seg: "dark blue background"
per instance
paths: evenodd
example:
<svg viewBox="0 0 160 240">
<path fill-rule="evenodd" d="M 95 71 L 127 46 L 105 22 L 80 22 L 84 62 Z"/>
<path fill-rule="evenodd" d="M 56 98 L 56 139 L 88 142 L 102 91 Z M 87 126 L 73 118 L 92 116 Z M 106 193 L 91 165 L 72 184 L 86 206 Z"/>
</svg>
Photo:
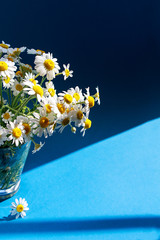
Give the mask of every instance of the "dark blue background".
<svg viewBox="0 0 160 240">
<path fill-rule="evenodd" d="M 115 0 L 111 1 L 105 0 L 98 1 L 94 0 L 76 1 L 75 0 L 43 1 L 39 0 L 25 1 L 14 0 L 16 1 L 8 1 L 8 4 L 1 2 L 0 27 L 1 33 L 1 39 L 15 47 L 27 46 L 29 48 L 41 49 L 52 52 L 61 65 L 69 62 L 74 72 L 74 77 L 65 81 L 60 77 L 54 81 L 57 90 L 61 91 L 77 85 L 84 89 L 89 86 L 91 87 L 91 92 L 94 93 L 94 88 L 98 85 L 100 89 L 101 101 L 101 105 L 91 109 L 91 117 L 93 124 L 92 128 L 86 132 L 86 136 L 83 139 L 80 134 L 74 135 L 65 129 L 62 135 L 56 133 L 46 141 L 46 145 L 40 152 L 35 155 L 30 154 L 29 159 L 25 167 L 25 171 L 83 147 L 116 134 L 138 125 L 149 120 L 159 117 L 160 113 L 160 22 L 160 5 L 159 1 L 145 0 L 137 0 L 133 1 L 121 0 Z"/>
</svg>

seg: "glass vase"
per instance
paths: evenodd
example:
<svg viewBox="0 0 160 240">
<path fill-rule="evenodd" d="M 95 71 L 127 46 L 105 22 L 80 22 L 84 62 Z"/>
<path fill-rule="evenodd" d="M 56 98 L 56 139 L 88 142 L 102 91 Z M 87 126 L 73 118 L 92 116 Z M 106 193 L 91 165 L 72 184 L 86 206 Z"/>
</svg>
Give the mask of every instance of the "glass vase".
<svg viewBox="0 0 160 240">
<path fill-rule="evenodd" d="M 31 143 L 31 141 L 28 142 L 18 147 L 11 147 L 13 148 L 8 147 L 4 148 L 0 148 L 0 200 L 2 200 L 13 196 L 18 190 L 20 185 L 21 175 L 27 158 Z"/>
</svg>

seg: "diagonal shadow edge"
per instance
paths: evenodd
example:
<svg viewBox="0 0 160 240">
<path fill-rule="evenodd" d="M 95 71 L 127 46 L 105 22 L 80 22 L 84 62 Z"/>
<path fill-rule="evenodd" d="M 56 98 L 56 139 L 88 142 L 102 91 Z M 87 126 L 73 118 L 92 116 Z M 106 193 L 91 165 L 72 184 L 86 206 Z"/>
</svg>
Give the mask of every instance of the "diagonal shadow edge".
<svg viewBox="0 0 160 240">
<path fill-rule="evenodd" d="M 151 119 L 145 122 L 140 123 L 137 125 L 132 127 L 125 130 L 109 136 L 105 138 L 105 137 L 100 139 L 96 141 L 90 141 L 88 145 L 88 143 L 81 146 L 77 145 L 79 146 L 72 147 L 72 149 L 65 151 L 65 149 L 63 149 L 63 151 L 58 152 L 55 151 L 54 155 L 48 157 L 50 158 L 43 157 L 43 152 L 42 153 L 41 155 L 36 155 L 37 158 L 32 161 L 28 161 L 31 160 L 32 160 L 33 156 L 30 152 L 30 156 L 28 156 L 28 159 L 23 170 L 23 174 L 36 168 L 46 164 L 52 161 L 56 161 L 66 156 L 90 147 L 94 147 L 95 144 L 103 142 L 106 140 L 110 140 L 122 135 L 122 134 L 126 134 L 137 129 L 141 127 L 143 128 L 146 124 L 152 125 L 153 124 L 157 121 L 159 122 L 160 120 L 160 118 L 153 118 L 155 119 Z M 42 150 L 40 151 L 43 151 L 43 149 L 42 147 Z M 35 158 L 35 155 L 34 156 Z M 29 159 L 30 158 L 32 159 Z"/>
<path fill-rule="evenodd" d="M 145 229 L 152 228 L 159 229 L 160 227 L 160 218 L 159 216 L 155 217 L 145 217 L 141 216 L 143 217 L 134 217 L 110 219 L 108 218 L 99 219 L 95 219 L 69 220 L 58 220 L 31 222 L 20 223 L 16 222 L 9 223 L 0 225 L 0 234 L 4 234 L 8 233 L 13 234 L 11 233 L 21 234 L 35 232 L 65 232 L 86 231 L 98 231 L 105 230 L 134 229 L 141 229 L 139 228 Z M 4 219 L 0 219 L 1 222 Z"/>
</svg>

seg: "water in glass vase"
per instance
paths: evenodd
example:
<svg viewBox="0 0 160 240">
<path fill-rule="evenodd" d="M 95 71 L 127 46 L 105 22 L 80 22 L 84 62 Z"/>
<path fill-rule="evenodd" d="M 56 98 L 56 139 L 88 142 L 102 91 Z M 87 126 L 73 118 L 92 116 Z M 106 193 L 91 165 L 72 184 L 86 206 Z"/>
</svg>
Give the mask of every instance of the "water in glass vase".
<svg viewBox="0 0 160 240">
<path fill-rule="evenodd" d="M 12 196 L 18 191 L 20 183 L 21 176 L 28 154 L 30 148 L 31 142 L 28 142 L 18 147 L 11 148 L 9 147 L 4 148 L 0 148 L 0 200 L 8 198 Z"/>
</svg>

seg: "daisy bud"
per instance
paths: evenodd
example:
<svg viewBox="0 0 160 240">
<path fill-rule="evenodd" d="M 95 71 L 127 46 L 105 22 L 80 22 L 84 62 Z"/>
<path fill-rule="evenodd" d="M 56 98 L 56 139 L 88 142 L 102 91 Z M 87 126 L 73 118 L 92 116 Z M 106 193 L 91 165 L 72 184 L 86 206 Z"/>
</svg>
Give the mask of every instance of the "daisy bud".
<svg viewBox="0 0 160 240">
<path fill-rule="evenodd" d="M 75 135 L 76 132 L 76 128 L 74 127 L 72 127 L 71 130 Z"/>
</svg>

